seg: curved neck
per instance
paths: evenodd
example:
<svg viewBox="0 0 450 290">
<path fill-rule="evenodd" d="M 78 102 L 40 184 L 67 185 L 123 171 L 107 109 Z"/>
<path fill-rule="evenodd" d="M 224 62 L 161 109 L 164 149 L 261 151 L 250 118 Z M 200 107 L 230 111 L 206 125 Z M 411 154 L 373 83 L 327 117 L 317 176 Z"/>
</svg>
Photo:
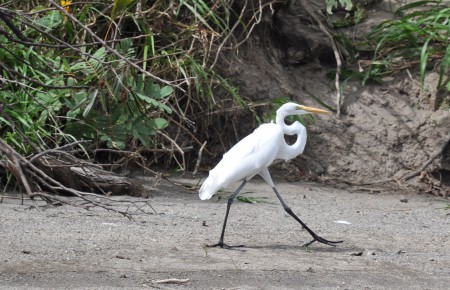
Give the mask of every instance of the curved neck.
<svg viewBox="0 0 450 290">
<path fill-rule="evenodd" d="M 306 129 L 300 122 L 296 121 L 292 125 L 287 125 L 284 120 L 285 115 L 283 117 L 281 113 L 277 118 L 277 125 L 280 127 L 284 134 L 289 135 L 298 135 L 295 143 L 289 146 L 285 141 L 283 150 L 280 150 L 281 154 L 280 158 L 287 160 L 294 158 L 303 152 L 306 144 L 307 138 L 307 133 Z"/>
</svg>

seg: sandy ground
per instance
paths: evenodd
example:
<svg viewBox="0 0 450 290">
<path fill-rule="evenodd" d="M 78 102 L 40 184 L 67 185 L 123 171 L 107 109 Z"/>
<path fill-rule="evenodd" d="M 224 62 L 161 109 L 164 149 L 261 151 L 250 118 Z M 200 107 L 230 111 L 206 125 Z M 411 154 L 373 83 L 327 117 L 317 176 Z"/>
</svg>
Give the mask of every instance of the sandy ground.
<svg viewBox="0 0 450 290">
<path fill-rule="evenodd" d="M 232 208 L 225 240 L 230 244 L 246 244 L 242 250 L 228 250 L 217 248 L 205 248 L 204 245 L 218 241 L 226 206 L 226 200 L 201 202 L 196 194 L 168 185 L 150 200 L 157 213 L 137 216 L 131 221 L 116 214 L 97 209 L 89 211 L 68 206 L 47 208 L 41 212 L 6 197 L 0 205 L 0 281 L 1 289 L 36 288 L 88 288 L 101 289 L 124 288 L 191 289 L 298 289 L 307 288 L 336 289 L 448 289 L 450 282 L 450 211 L 445 200 L 419 195 L 401 195 L 396 193 L 372 194 L 336 189 L 315 184 L 278 182 L 278 188 L 288 204 L 307 224 L 324 238 L 346 240 L 336 248 L 314 243 L 307 251 L 300 246 L 311 238 L 295 221 L 282 210 L 270 188 L 258 179 L 247 184 L 245 196 L 268 197 L 267 202 L 253 204 L 236 202 Z M 181 279 L 171 281 L 180 283 L 160 283 L 167 279 Z"/>
</svg>

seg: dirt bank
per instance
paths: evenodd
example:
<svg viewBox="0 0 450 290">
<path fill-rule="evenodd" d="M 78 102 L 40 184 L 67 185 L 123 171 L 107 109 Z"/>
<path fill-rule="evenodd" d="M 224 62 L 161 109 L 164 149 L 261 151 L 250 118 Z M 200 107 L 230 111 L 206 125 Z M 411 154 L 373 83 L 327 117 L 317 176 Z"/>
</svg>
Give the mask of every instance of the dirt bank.
<svg viewBox="0 0 450 290">
<path fill-rule="evenodd" d="M 365 87 L 357 80 L 346 82 L 343 90 L 342 113 L 340 118 L 316 118 L 314 124 L 308 123 L 309 140 L 303 155 L 292 162 L 298 167 L 298 178 L 310 177 L 317 180 L 323 177 L 361 183 L 390 179 L 398 179 L 420 168 L 441 146 L 449 133 L 450 117 L 448 106 L 444 106 L 444 100 L 449 98 L 448 94 L 437 93 L 438 72 L 427 72 L 423 91 L 420 87 L 419 67 L 410 66 L 408 71 L 403 71 L 383 79 L 383 84 L 368 83 Z M 247 42 L 240 46 L 238 51 L 227 52 L 222 59 L 221 67 L 225 75 L 237 83 L 243 96 L 256 102 L 270 103 L 273 99 L 283 97 L 306 105 L 321 106 L 317 99 L 336 109 L 336 92 L 334 80 L 327 75 L 336 68 L 334 55 L 328 38 L 305 11 L 299 1 L 289 1 L 264 17 Z M 410 1 L 385 1 L 378 2 L 367 8 L 364 22 L 335 32 L 351 39 L 361 38 L 372 26 L 385 20 L 395 18 L 394 10 Z M 431 178 L 435 177 L 435 184 L 450 183 L 449 164 L 450 145 L 447 150 L 426 168 Z M 241 134 L 227 149 L 254 129 L 254 125 L 247 127 L 247 122 L 241 122 L 233 132 L 241 130 Z M 448 189 L 436 190 L 435 195 L 445 196 Z M 373 56 L 359 55 L 358 60 L 369 61 Z M 256 113 L 263 115 L 268 108 L 259 106 Z M 429 187 L 414 180 L 421 189 Z M 351 69 L 358 71 L 356 63 Z M 215 144 L 208 144 L 210 149 Z"/>
</svg>

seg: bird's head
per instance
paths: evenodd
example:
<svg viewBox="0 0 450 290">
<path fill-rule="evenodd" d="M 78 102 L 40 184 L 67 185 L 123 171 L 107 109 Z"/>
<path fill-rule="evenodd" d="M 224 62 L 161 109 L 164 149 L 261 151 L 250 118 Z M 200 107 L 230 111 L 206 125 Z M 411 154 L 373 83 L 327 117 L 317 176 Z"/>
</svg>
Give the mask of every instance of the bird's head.
<svg viewBox="0 0 450 290">
<path fill-rule="evenodd" d="M 277 110 L 277 114 L 285 116 L 292 115 L 301 115 L 315 113 L 321 113 L 330 114 L 331 112 L 324 110 L 305 106 L 290 102 L 283 105 Z"/>
</svg>

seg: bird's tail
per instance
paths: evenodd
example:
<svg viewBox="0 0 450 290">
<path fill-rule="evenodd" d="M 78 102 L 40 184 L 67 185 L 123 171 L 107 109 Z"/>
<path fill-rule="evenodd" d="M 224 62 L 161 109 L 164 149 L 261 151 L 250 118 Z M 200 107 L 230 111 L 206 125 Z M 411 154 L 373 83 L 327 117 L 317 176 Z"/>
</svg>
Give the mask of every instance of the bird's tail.
<svg viewBox="0 0 450 290">
<path fill-rule="evenodd" d="M 221 187 L 220 185 L 215 182 L 214 178 L 210 175 L 204 182 L 199 191 L 199 196 L 201 200 L 206 200 L 211 198 Z"/>
</svg>

